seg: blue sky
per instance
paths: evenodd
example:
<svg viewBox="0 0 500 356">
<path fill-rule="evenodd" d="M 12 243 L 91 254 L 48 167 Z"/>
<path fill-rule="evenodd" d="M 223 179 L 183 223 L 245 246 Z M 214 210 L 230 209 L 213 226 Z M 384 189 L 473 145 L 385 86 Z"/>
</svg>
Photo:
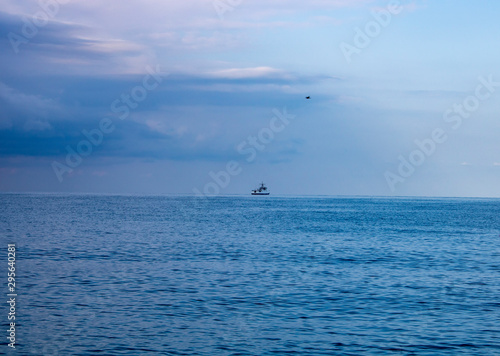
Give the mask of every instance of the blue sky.
<svg viewBox="0 0 500 356">
<path fill-rule="evenodd" d="M 0 12 L 0 67 L 0 191 L 11 191 L 188 194 L 216 191 L 220 194 L 246 194 L 263 179 L 276 194 L 471 196 L 500 197 L 500 145 L 498 140 L 500 99 L 500 51 L 498 45 L 500 3 L 493 1 L 419 1 L 319 0 L 312 1 L 256 0 L 117 1 L 49 0 L 43 2 L 6 0 Z M 285 108 L 290 121 L 269 135 L 271 127 L 277 128 L 276 114 Z M 249 136 L 258 139 L 254 155 L 244 154 L 237 147 L 252 147 Z M 228 163 L 237 164 L 237 172 L 228 173 Z M 356 36 L 365 36 L 363 46 L 357 46 Z M 79 154 L 68 162 L 68 152 Z M 84 133 L 94 132 L 93 143 Z M 355 49 L 348 57 L 343 48 Z M 95 133 L 104 125 L 108 132 Z"/>
</svg>

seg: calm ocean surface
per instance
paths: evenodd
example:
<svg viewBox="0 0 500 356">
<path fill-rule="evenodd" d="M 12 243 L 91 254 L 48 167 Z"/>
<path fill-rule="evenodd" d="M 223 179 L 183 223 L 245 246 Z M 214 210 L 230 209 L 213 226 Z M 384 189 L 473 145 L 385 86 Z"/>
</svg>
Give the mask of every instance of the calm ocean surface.
<svg viewBox="0 0 500 356">
<path fill-rule="evenodd" d="M 9 354 L 4 331 L 0 354 L 25 355 L 439 355 L 500 355 L 500 200 L 488 199 L 343 198 L 325 197 L 216 197 L 203 200 L 194 197 L 37 194 L 0 194 L 0 233 L 4 258 L 0 264 L 4 297 L 6 301 L 7 243 L 16 242 L 17 332 L 17 350 Z M 7 329 L 7 304 L 2 302 L 2 328 Z"/>
</svg>

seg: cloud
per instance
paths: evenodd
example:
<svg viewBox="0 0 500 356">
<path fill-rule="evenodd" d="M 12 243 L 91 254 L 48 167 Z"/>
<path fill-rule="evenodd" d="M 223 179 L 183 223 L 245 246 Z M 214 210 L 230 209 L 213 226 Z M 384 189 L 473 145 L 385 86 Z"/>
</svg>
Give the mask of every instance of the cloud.
<svg viewBox="0 0 500 356">
<path fill-rule="evenodd" d="M 0 129 L 9 129 L 15 126 L 24 125 L 24 130 L 45 130 L 50 128 L 50 124 L 46 121 L 52 114 L 60 115 L 61 111 L 58 102 L 50 98 L 47 98 L 41 95 L 27 94 L 20 91 L 9 86 L 4 83 L 0 82 Z"/>
<path fill-rule="evenodd" d="M 302 33 L 301 27 L 333 26 L 339 24 L 333 10 L 358 6 L 370 1 L 354 0 L 267 0 L 245 1 L 221 21 L 213 7 L 213 0 L 190 0 L 179 2 L 153 0 L 107 1 L 105 6 L 98 0 L 74 0 L 60 6 L 60 10 L 28 43 L 22 44 L 17 55 L 11 50 L 0 52 L 0 63 L 6 74 L 0 85 L 0 155 L 3 159 L 15 157 L 31 157 L 35 160 L 65 159 L 67 146 L 75 148 L 85 137 L 81 131 L 95 129 L 102 117 L 111 117 L 117 129 L 103 139 L 103 143 L 94 149 L 88 161 L 130 162 L 134 160 L 224 161 L 242 158 L 235 148 L 237 144 L 269 123 L 272 107 L 283 106 L 299 108 L 305 105 L 304 94 L 317 90 L 306 114 L 313 124 L 304 126 L 309 133 L 288 131 L 276 139 L 259 160 L 264 163 L 287 162 L 301 154 L 306 142 L 297 137 L 315 137 L 313 131 L 317 129 L 314 105 L 324 104 L 327 111 L 340 100 L 345 104 L 356 104 L 351 94 L 327 104 L 326 96 L 331 99 L 336 95 L 325 91 L 324 81 L 340 79 L 331 76 L 330 67 L 320 75 L 296 71 L 303 58 L 304 43 L 315 49 L 318 44 L 306 33 L 295 46 L 295 33 Z M 142 82 L 146 65 L 157 65 L 171 74 L 134 109 L 126 120 L 118 121 L 110 109 L 111 103 Z M 24 15 L 28 18 L 41 9 L 36 2 L 6 0 L 5 13 L 0 13 L 0 29 L 6 34 L 10 32 L 21 33 Z M 283 43 L 276 43 L 276 53 L 268 55 L 267 49 L 274 50 L 274 38 L 284 38 Z M 316 73 L 322 71 L 312 63 L 307 69 Z M 0 40 L 7 49 L 11 45 L 4 35 Z"/>
<path fill-rule="evenodd" d="M 1 41 L 5 47 L 11 49 L 2 53 L 0 60 L 4 67 L 19 68 L 25 69 L 20 75 L 36 70 L 37 75 L 45 73 L 100 74 L 106 74 L 110 75 L 121 74 L 140 73 L 146 65 L 152 62 L 153 55 L 146 45 L 121 37 L 122 33 L 115 37 L 111 34 L 98 32 L 95 28 L 69 21 L 50 20 L 45 26 L 37 27 L 35 35 L 27 38 L 23 33 L 24 20 L 22 16 L 0 12 L 0 27 L 5 34 Z M 22 40 L 18 41 L 8 36 L 13 34 Z"/>
<path fill-rule="evenodd" d="M 288 1 L 276 0 L 244 2 L 230 13 L 235 17 L 224 21 L 220 20 L 214 8 L 212 0 L 194 0 L 179 2 L 168 2 L 161 0 L 132 0 L 125 2 L 117 0 L 109 0 L 104 7 L 101 1 L 91 0 L 74 0 L 59 6 L 58 10 L 51 14 L 49 23 L 41 28 L 33 40 L 45 45 L 68 45 L 80 47 L 87 43 L 93 43 L 97 41 L 110 48 L 120 43 L 129 48 L 142 45 L 150 49 L 152 45 L 160 46 L 164 43 L 188 49 L 215 48 L 225 45 L 235 46 L 242 38 L 242 34 L 251 29 L 266 27 L 277 27 L 296 26 L 304 20 L 298 21 L 297 15 L 303 15 L 313 11 L 311 17 L 323 16 L 324 23 L 327 19 L 322 12 L 345 7 L 355 7 L 370 2 L 365 0 L 345 0 Z M 9 27 L 8 32 L 20 33 L 23 25 L 23 18 L 33 19 L 33 15 L 44 11 L 36 2 L 7 0 L 3 7 L 4 11 L 0 17 L 0 22 Z M 123 52 L 125 48 L 121 45 L 112 52 Z M 148 43 L 143 42 L 147 37 L 153 41 Z M 97 49 L 95 45 L 86 50 Z M 313 26 L 317 21 L 308 21 Z"/>
<path fill-rule="evenodd" d="M 277 0 L 244 2 L 231 13 L 234 17 L 224 21 L 220 20 L 213 6 L 213 0 L 193 0 L 178 2 L 158 0 L 129 1 L 109 0 L 104 7 L 99 0 L 71 0 L 60 4 L 51 16 L 47 24 L 38 28 L 36 35 L 26 43 L 21 44 L 17 57 L 12 50 L 0 54 L 0 66 L 17 70 L 19 75 L 42 74 L 104 75 L 133 74 L 142 73 L 145 66 L 167 61 L 171 68 L 171 61 L 167 58 L 174 56 L 178 58 L 195 53 L 233 49 L 247 49 L 254 44 L 253 31 L 271 27 L 309 26 L 328 22 L 328 17 L 324 11 L 348 7 L 355 7 L 370 2 L 365 0 L 339 0 L 287 1 Z M 0 15 L 0 28 L 5 35 L 1 40 L 6 48 L 12 47 L 7 38 L 8 33 L 21 34 L 25 18 L 32 21 L 34 15 L 44 11 L 38 2 L 6 0 Z M 260 75 L 252 64 L 224 74 L 248 78 Z M 323 21 L 316 21 L 319 15 Z"/>
<path fill-rule="evenodd" d="M 269 78 L 290 79 L 294 79 L 290 74 L 283 70 L 262 66 L 264 67 L 242 68 L 232 68 L 220 70 L 209 73 L 209 75 L 219 78 L 234 79 L 263 78 Z"/>
<path fill-rule="evenodd" d="M 107 0 L 106 6 L 102 6 L 102 2 L 98 0 L 72 0 L 61 6 L 55 17 L 61 21 L 72 21 L 95 27 L 120 29 L 133 28 L 140 30 L 146 27 L 154 30 L 160 28 L 179 28 L 183 29 L 196 27 L 201 28 L 208 25 L 213 26 L 222 26 L 224 21 L 220 21 L 214 6 L 214 0 L 189 0 L 176 2 L 160 0 L 130 0 L 126 2 L 119 0 Z M 239 15 L 239 17 L 251 19 L 258 17 L 280 14 L 301 13 L 313 10 L 332 10 L 342 8 L 359 7 L 370 3 L 374 0 L 312 0 L 308 1 L 298 0 L 256 0 L 252 1 L 244 1 L 239 5 L 232 6 L 231 15 Z M 32 1 L 7 0 L 3 6 L 4 11 L 30 16 L 40 10 L 38 4 Z"/>
<path fill-rule="evenodd" d="M 52 128 L 49 122 L 38 120 L 28 120 L 23 127 L 25 131 L 41 131 L 48 130 Z"/>
<path fill-rule="evenodd" d="M 57 108 L 57 104 L 53 100 L 45 98 L 41 96 L 25 94 L 1 82 L 0 83 L 0 100 L 2 100 L 6 103 L 17 107 L 25 109 L 31 112 L 38 112 L 42 111 L 53 110 Z"/>
</svg>

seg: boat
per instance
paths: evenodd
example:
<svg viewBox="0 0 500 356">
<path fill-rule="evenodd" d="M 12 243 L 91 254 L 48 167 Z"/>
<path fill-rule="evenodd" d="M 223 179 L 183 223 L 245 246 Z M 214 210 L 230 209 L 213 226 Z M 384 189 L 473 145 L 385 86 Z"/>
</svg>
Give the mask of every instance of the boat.
<svg viewBox="0 0 500 356">
<path fill-rule="evenodd" d="M 270 193 L 264 183 L 262 182 L 260 187 L 257 189 L 252 190 L 251 195 L 269 195 Z"/>
</svg>

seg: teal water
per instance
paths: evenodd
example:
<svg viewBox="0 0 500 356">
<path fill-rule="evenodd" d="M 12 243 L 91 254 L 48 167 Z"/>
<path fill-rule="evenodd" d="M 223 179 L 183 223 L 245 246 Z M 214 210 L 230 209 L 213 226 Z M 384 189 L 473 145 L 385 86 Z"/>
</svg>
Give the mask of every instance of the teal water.
<svg viewBox="0 0 500 356">
<path fill-rule="evenodd" d="M 349 198 L 311 197 L 218 197 L 203 199 L 191 197 L 22 194 L 0 194 L 0 236 L 6 257 L 7 243 L 17 243 L 17 344 L 17 355 L 500 355 L 500 200 L 477 199 Z M 7 328 L 7 307 L 2 305 L 2 325 Z M 5 276 L 7 267 L 5 258 L 0 263 Z M 5 342 L 0 353 L 9 351 Z"/>
</svg>

